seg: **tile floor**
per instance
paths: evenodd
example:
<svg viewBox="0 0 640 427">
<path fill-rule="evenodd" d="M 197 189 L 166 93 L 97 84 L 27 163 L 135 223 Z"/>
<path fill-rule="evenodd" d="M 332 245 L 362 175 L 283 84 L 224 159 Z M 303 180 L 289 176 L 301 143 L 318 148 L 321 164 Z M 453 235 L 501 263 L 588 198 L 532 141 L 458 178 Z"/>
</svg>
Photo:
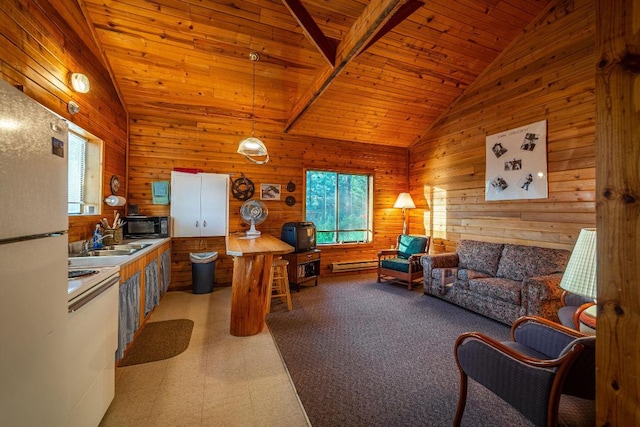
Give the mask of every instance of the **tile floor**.
<svg viewBox="0 0 640 427">
<path fill-rule="evenodd" d="M 257 335 L 249 337 L 235 337 L 229 334 L 231 287 L 222 287 L 209 294 L 195 295 L 189 292 L 168 292 L 148 321 L 156 321 L 183 318 L 191 319 L 195 322 L 189 346 L 185 352 L 171 359 L 126 367 L 116 368 L 116 395 L 100 426 L 105 427 L 135 426 L 139 427 L 172 426 L 270 426 L 287 427 L 310 426 L 306 415 L 268 329 Z"/>
</svg>

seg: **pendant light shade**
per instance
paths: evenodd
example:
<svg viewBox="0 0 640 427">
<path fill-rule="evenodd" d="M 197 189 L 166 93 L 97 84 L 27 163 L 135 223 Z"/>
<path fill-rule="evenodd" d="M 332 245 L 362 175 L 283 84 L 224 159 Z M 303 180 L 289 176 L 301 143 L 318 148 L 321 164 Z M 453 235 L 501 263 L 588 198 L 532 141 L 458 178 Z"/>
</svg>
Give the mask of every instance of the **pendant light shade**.
<svg viewBox="0 0 640 427">
<path fill-rule="evenodd" d="M 248 159 L 253 162 L 257 164 L 266 164 L 269 160 L 269 155 L 267 151 L 266 147 L 262 141 L 252 136 L 242 140 L 239 144 L 237 151 L 240 154 L 244 155 Z M 265 159 L 257 159 L 253 157 L 262 157 Z"/>
<path fill-rule="evenodd" d="M 253 62 L 253 74 L 252 97 L 252 125 L 251 136 L 240 141 L 237 151 L 237 153 L 244 155 L 250 161 L 257 164 L 266 164 L 269 160 L 269 155 L 265 144 L 258 138 L 254 137 L 255 119 L 255 79 L 256 75 L 255 70 L 255 64 L 259 59 L 259 55 L 255 52 L 250 52 L 249 57 Z"/>
</svg>

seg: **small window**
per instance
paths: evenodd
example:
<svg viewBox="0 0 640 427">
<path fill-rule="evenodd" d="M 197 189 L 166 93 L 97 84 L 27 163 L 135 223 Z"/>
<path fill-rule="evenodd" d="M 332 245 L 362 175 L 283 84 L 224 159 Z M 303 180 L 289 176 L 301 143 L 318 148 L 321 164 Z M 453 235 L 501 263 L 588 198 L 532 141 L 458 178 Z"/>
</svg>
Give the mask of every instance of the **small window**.
<svg viewBox="0 0 640 427">
<path fill-rule="evenodd" d="M 306 192 L 305 203 L 306 221 L 315 222 L 318 244 L 361 243 L 372 241 L 372 188 L 373 179 L 372 175 L 313 170 L 307 170 L 306 175 Z"/>
<path fill-rule="evenodd" d="M 100 210 L 102 197 L 102 141 L 70 122 L 67 147 L 68 167 L 68 215 L 97 215 L 101 214 Z"/>
</svg>

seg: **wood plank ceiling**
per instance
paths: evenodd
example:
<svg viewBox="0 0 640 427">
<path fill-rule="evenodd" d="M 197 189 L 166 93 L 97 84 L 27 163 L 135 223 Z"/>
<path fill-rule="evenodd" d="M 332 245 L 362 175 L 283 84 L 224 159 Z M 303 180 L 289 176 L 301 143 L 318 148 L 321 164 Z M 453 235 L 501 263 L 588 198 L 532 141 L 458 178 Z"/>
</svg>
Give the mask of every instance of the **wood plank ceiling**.
<svg viewBox="0 0 640 427">
<path fill-rule="evenodd" d="M 256 73 L 255 106 L 256 134 L 261 122 L 269 122 L 292 134 L 406 147 L 418 140 L 433 123 L 522 31 L 547 4 L 549 0 L 424 0 L 425 4 L 414 0 L 201 0 L 77 0 L 90 24 L 127 109 L 133 117 L 153 112 L 170 116 L 171 112 L 211 116 L 219 120 L 250 120 L 252 116 L 252 76 L 254 64 Z M 259 52 L 260 61 L 253 63 L 248 59 L 251 51 Z"/>
</svg>

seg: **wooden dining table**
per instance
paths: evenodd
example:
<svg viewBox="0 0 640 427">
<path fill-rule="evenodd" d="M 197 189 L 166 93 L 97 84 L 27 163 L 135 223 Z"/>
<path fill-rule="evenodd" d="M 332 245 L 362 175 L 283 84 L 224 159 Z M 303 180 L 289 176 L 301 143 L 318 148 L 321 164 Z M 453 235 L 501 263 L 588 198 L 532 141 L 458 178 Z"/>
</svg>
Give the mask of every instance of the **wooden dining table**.
<svg viewBox="0 0 640 427">
<path fill-rule="evenodd" d="M 263 234 L 256 238 L 248 238 L 242 234 L 227 235 L 226 242 L 226 253 L 233 257 L 233 268 L 230 331 L 231 335 L 241 337 L 259 334 L 264 328 L 266 315 L 267 301 L 271 293 L 271 268 L 274 256 L 294 252 L 294 247 L 271 235 Z"/>
</svg>

